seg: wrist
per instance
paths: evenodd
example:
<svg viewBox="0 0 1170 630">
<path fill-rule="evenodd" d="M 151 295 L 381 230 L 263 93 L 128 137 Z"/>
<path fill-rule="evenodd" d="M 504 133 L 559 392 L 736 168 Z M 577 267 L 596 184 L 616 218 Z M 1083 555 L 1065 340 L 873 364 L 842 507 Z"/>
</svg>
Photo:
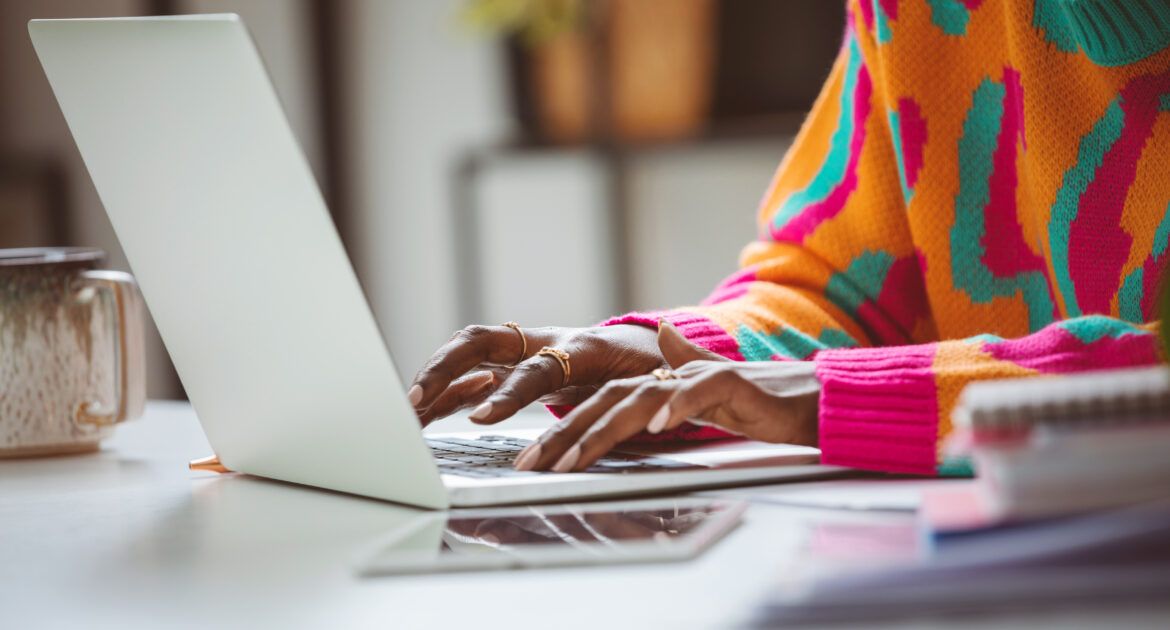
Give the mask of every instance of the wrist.
<svg viewBox="0 0 1170 630">
<path fill-rule="evenodd" d="M 700 347 L 735 361 L 745 361 L 735 338 L 708 317 L 684 310 L 664 310 L 666 311 L 632 312 L 606 320 L 599 325 L 609 327 L 621 325 L 632 325 L 647 328 L 656 332 L 660 321 L 664 320 L 674 325 L 687 340 Z"/>
</svg>

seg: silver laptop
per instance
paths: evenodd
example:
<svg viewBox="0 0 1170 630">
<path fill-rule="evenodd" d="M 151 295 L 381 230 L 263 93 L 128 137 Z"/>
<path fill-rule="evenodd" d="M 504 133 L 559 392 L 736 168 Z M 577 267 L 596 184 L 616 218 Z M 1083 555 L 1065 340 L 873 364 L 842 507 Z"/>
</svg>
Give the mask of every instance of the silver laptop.
<svg viewBox="0 0 1170 630">
<path fill-rule="evenodd" d="M 431 508 L 579 499 L 823 476 L 841 469 L 820 465 L 817 449 L 747 442 L 705 444 L 651 457 L 619 452 L 583 474 L 512 472 L 510 458 L 534 436 L 501 431 L 486 435 L 424 437 L 306 160 L 292 133 L 259 56 L 241 20 L 233 14 L 154 18 L 35 20 L 28 24 L 31 38 L 77 144 L 208 439 L 225 466 L 248 474 Z"/>
</svg>

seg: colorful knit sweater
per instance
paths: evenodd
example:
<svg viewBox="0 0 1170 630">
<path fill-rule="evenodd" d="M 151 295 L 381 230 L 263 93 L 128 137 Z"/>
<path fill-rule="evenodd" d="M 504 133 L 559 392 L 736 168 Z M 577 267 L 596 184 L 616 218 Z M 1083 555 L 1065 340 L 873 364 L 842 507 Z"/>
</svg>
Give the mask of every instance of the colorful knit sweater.
<svg viewBox="0 0 1170 630">
<path fill-rule="evenodd" d="M 695 343 L 737 360 L 814 360 L 821 385 L 819 438 L 824 462 L 869 469 L 930 474 L 949 470 L 939 453 L 959 391 L 972 380 L 1150 364 L 1159 360 L 1154 328 L 1156 284 L 1170 237 L 1170 5 L 1159 0 L 850 0 L 845 41 L 827 82 L 761 202 L 759 238 L 743 251 L 741 267 L 700 306 L 623 316 L 610 322 L 655 325 L 659 317 L 672 321 Z"/>
</svg>

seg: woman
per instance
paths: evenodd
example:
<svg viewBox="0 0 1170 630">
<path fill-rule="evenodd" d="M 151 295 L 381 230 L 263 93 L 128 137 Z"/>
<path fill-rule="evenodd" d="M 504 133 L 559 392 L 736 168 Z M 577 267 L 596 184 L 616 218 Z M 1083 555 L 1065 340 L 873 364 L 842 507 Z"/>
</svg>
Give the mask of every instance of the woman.
<svg viewBox="0 0 1170 630">
<path fill-rule="evenodd" d="M 700 306 L 618 317 L 594 329 L 471 327 L 460 332 L 420 371 L 408 395 L 426 422 L 471 405 L 476 422 L 497 423 L 533 401 L 575 406 L 556 427 L 516 458 L 517 469 L 582 470 L 614 444 L 637 435 L 700 439 L 736 433 L 763 440 L 818 444 L 826 463 L 897 472 L 943 474 L 961 469 L 940 458 L 940 439 L 950 431 L 950 412 L 961 389 L 972 380 L 1152 364 L 1159 360 L 1152 319 L 1156 285 L 1170 238 L 1170 6 L 1159 0 L 851 0 L 844 44 L 821 95 L 760 204 L 759 237 L 742 254 L 742 266 Z"/>
</svg>

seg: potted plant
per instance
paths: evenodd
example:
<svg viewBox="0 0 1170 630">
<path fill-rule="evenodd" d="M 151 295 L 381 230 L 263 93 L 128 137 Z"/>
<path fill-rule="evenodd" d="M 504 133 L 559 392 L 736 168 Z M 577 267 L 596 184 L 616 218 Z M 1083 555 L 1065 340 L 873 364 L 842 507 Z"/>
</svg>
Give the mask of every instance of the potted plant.
<svg viewBox="0 0 1170 630">
<path fill-rule="evenodd" d="M 710 107 L 715 56 L 717 4 L 711 0 L 468 0 L 463 12 L 464 20 L 480 30 L 512 38 L 518 43 L 523 57 L 520 94 L 528 94 L 536 130 L 542 138 L 558 142 L 616 139 L 630 141 L 663 140 L 686 136 L 702 130 Z"/>
</svg>

